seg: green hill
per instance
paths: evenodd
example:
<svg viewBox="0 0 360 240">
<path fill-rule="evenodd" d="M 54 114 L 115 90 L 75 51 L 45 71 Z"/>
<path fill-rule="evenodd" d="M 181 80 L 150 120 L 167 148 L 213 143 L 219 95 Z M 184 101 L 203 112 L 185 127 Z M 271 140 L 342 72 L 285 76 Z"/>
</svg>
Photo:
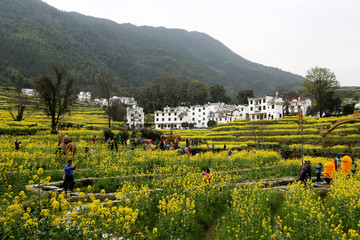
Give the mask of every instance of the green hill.
<svg viewBox="0 0 360 240">
<path fill-rule="evenodd" d="M 107 20 L 82 15 L 77 13 L 60 11 L 38 0 L 1 0 L 0 5 L 0 74 L 3 78 L 8 75 L 9 69 L 18 69 L 25 77 L 35 78 L 44 73 L 52 63 L 67 63 L 81 88 L 93 89 L 94 75 L 104 70 L 112 71 L 117 77 L 119 86 L 132 87 L 138 87 L 158 76 L 173 76 L 183 79 L 196 79 L 210 84 L 221 83 L 234 95 L 239 89 L 253 89 L 256 94 L 272 94 L 276 86 L 283 85 L 290 89 L 299 88 L 303 78 L 299 76 L 274 68 L 251 62 L 237 55 L 220 42 L 204 33 L 194 32 L 188 32 L 184 30 L 149 27 L 145 26 L 139 27 L 129 24 L 120 24 Z"/>
</svg>

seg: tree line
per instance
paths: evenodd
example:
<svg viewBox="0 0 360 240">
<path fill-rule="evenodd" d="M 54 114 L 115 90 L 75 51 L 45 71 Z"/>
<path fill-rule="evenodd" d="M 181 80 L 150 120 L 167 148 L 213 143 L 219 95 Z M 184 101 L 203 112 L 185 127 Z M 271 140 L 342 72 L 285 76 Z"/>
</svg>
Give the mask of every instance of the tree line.
<svg viewBox="0 0 360 240">
<path fill-rule="evenodd" d="M 209 102 L 217 102 L 247 104 L 249 97 L 254 97 L 254 93 L 251 89 L 239 90 L 236 100 L 229 96 L 224 86 L 217 84 L 210 86 L 203 82 L 196 80 L 180 80 L 175 77 L 158 77 L 133 92 L 140 106 L 144 108 L 145 113 L 152 113 L 156 110 L 160 110 L 167 106 L 173 107 L 178 106 L 200 105 Z M 62 116 L 71 111 L 71 107 L 76 101 L 74 78 L 67 75 L 68 69 L 63 66 L 53 66 L 53 75 L 42 75 L 31 85 L 38 91 L 44 113 L 51 118 L 51 130 L 55 132 Z M 307 115 L 317 115 L 321 117 L 342 114 L 351 114 L 354 109 L 354 104 L 342 104 L 343 97 L 335 90 L 340 86 L 335 74 L 326 68 L 315 67 L 307 71 L 306 79 L 303 83 L 304 89 L 303 95 L 312 99 L 312 105 L 308 110 Z M 120 91 L 116 84 L 116 78 L 109 72 L 103 72 L 96 75 L 95 79 L 100 94 L 108 100 Z M 111 120 L 120 121 L 124 121 L 126 114 L 126 105 L 114 101 L 103 109 L 108 117 L 108 126 L 111 127 Z M 28 79 L 24 79 L 19 72 L 11 75 L 15 87 L 19 92 L 22 86 L 29 86 L 30 82 Z M 15 121 L 21 121 L 26 104 L 22 101 L 17 104 L 17 117 L 10 111 Z M 288 94 L 295 94 L 295 92 L 284 89 L 280 86 L 277 88 Z"/>
</svg>

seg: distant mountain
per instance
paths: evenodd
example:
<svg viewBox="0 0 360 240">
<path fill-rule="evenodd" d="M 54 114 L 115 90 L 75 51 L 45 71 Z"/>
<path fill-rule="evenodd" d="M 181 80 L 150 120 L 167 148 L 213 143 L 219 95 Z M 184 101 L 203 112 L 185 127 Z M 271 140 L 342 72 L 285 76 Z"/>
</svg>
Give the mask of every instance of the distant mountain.
<svg viewBox="0 0 360 240">
<path fill-rule="evenodd" d="M 211 84 L 219 83 L 223 85 L 234 95 L 239 89 L 253 89 L 256 94 L 272 94 L 277 85 L 282 85 L 289 89 L 299 88 L 303 80 L 301 76 L 292 74 L 273 67 L 269 67 L 246 60 L 233 52 L 220 42 L 203 33 L 159 27 L 136 26 L 129 24 L 120 24 L 107 20 L 82 15 L 77 13 L 60 11 L 39 0 L 0 0 L 0 75 L 10 68 L 20 70 L 25 77 L 35 78 L 47 72 L 49 64 L 66 62 L 70 67 L 73 75 L 77 80 L 79 86 L 90 88 L 94 83 L 94 75 L 107 69 L 116 75 L 119 86 L 134 87 L 140 86 L 158 76 L 173 76 L 183 79 L 196 79 Z"/>
</svg>

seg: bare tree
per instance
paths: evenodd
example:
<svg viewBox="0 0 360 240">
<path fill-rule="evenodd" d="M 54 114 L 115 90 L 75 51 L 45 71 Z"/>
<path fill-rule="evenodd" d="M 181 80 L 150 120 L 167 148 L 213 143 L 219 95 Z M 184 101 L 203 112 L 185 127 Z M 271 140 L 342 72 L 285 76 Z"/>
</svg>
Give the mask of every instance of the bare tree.
<svg viewBox="0 0 360 240">
<path fill-rule="evenodd" d="M 54 76 L 48 76 L 44 75 L 39 78 L 35 83 L 35 89 L 38 91 L 41 102 L 45 105 L 44 110 L 45 114 L 51 118 L 51 127 L 52 131 L 56 131 L 60 119 L 63 114 L 70 112 L 71 107 L 75 100 L 74 95 L 74 90 L 73 86 L 74 80 L 70 78 L 64 79 L 66 72 L 66 68 L 62 66 L 53 66 Z"/>
<path fill-rule="evenodd" d="M 112 114 L 111 107 L 110 97 L 114 94 L 115 90 L 114 84 L 115 84 L 114 76 L 110 73 L 108 72 L 104 72 L 96 75 L 95 78 L 97 84 L 102 95 L 103 95 L 107 102 L 107 106 L 106 106 L 105 110 L 108 116 L 108 126 L 110 129 L 111 125 L 111 112 Z"/>
</svg>

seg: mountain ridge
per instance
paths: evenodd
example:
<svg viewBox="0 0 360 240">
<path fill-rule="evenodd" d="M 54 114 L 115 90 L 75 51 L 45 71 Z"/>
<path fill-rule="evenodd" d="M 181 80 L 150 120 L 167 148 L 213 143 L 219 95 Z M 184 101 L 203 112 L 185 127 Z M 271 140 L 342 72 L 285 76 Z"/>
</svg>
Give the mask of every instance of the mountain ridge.
<svg viewBox="0 0 360 240">
<path fill-rule="evenodd" d="M 87 16 L 74 12 L 66 12 L 58 10 L 39 0 L 2 0 L 0 4 L 0 44 L 7 47 L 0 52 L 0 66 L 3 70 L 7 66 L 11 66 L 21 70 L 24 76 L 34 78 L 45 73 L 44 69 L 51 63 L 65 62 L 70 65 L 72 73 L 79 83 L 90 88 L 94 85 L 95 74 L 104 71 L 112 71 L 116 77 L 118 86 L 131 87 L 137 87 L 142 86 L 156 77 L 167 76 L 174 76 L 180 79 L 195 79 L 205 82 L 210 85 L 217 83 L 224 85 L 234 95 L 240 89 L 253 89 L 256 94 L 272 94 L 277 85 L 283 85 L 290 89 L 300 88 L 303 77 L 275 68 L 252 62 L 238 55 L 219 41 L 205 33 L 180 29 L 169 29 L 164 27 L 136 26 L 130 23 L 119 24 L 111 20 Z"/>
</svg>

